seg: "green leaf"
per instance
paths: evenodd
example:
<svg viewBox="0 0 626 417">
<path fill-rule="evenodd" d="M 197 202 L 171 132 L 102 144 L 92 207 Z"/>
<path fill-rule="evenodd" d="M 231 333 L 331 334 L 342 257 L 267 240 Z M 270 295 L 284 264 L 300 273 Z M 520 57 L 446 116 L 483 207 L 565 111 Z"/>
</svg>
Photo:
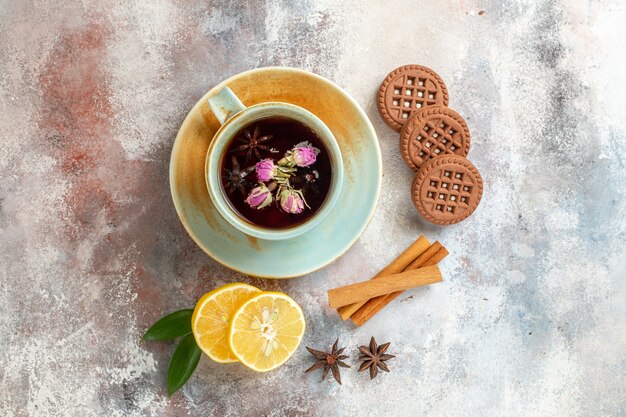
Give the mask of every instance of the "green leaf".
<svg viewBox="0 0 626 417">
<path fill-rule="evenodd" d="M 168 395 L 170 396 L 186 383 L 193 373 L 199 361 L 201 355 L 201 351 L 195 341 L 193 334 L 189 334 L 182 338 L 172 356 L 169 367 L 167 381 Z"/>
<path fill-rule="evenodd" d="M 193 313 L 193 309 L 185 309 L 174 312 L 163 317 L 159 320 L 151 327 L 147 331 L 143 336 L 144 340 L 152 341 L 155 340 L 170 340 L 178 337 L 187 335 L 191 333 L 191 318 Z"/>
</svg>

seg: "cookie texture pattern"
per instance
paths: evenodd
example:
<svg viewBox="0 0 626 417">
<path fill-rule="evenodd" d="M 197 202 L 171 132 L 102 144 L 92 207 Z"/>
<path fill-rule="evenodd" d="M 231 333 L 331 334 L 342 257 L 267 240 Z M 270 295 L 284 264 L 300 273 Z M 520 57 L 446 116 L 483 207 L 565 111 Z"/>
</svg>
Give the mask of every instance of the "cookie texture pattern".
<svg viewBox="0 0 626 417">
<path fill-rule="evenodd" d="M 448 106 L 448 91 L 442 78 L 434 71 L 427 67 L 419 65 L 404 65 L 389 73 L 380 86 L 377 103 L 380 115 L 387 125 L 398 132 L 413 113 L 427 106 L 439 105 Z"/>
<path fill-rule="evenodd" d="M 480 173 L 470 161 L 463 157 L 455 155 L 443 155 L 430 160 L 420 168 L 412 184 L 412 200 L 417 210 L 425 219 L 434 224 L 445 225 L 455 224 L 467 218 L 477 209 L 483 193 L 483 183 Z"/>
<path fill-rule="evenodd" d="M 424 108 L 412 115 L 402 129 L 400 137 L 400 152 L 404 161 L 413 171 L 417 171 L 425 162 L 439 155 L 454 154 L 467 157 L 470 147 L 470 132 L 467 123 L 457 112 L 445 106 L 433 106 Z"/>
</svg>

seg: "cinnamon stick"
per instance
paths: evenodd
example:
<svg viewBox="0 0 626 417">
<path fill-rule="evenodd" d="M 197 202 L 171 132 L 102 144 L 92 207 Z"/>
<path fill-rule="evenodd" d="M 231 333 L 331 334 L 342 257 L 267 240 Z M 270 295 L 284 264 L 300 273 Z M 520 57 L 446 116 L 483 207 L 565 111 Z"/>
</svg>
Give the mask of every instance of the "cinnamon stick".
<svg viewBox="0 0 626 417">
<path fill-rule="evenodd" d="M 422 235 L 386 267 L 376 274 L 372 279 L 376 279 L 388 275 L 396 274 L 406 270 L 411 263 L 429 248 L 430 242 Z M 337 310 L 343 320 L 346 320 L 362 307 L 367 301 L 362 301 L 354 304 L 341 307 Z"/>
<path fill-rule="evenodd" d="M 356 325 L 361 326 L 388 304 L 404 292 L 402 291 L 398 291 L 396 292 L 376 297 L 371 299 L 367 302 L 355 313 L 351 317 L 351 319 Z M 407 269 L 412 268 L 417 268 L 435 265 L 447 256 L 448 252 L 446 248 L 442 246 L 439 242 L 435 242 L 432 246 L 412 263 Z"/>
<path fill-rule="evenodd" d="M 437 266 L 429 266 L 423 268 L 415 269 L 396 274 L 384 276 L 373 280 L 371 279 L 366 281 L 329 290 L 328 295 L 329 304 L 331 308 L 335 308 L 361 301 L 366 301 L 375 297 L 406 290 L 418 286 L 439 282 L 442 280 L 441 274 Z"/>
</svg>

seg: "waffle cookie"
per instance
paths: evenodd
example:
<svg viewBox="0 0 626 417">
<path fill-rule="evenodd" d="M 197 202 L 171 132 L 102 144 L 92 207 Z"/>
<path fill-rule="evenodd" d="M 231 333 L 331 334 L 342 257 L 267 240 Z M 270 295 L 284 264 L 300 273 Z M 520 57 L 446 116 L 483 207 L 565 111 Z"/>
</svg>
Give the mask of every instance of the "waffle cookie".
<svg viewBox="0 0 626 417">
<path fill-rule="evenodd" d="M 463 118 L 453 110 L 445 106 L 429 106 L 414 113 L 408 120 L 400 132 L 400 152 L 404 161 L 412 170 L 416 171 L 426 162 L 432 158 L 441 155 L 454 154 L 466 157 L 470 147 L 470 133 L 467 124 Z"/>
<path fill-rule="evenodd" d="M 439 105 L 448 106 L 448 91 L 441 77 L 431 69 L 420 65 L 405 65 L 394 70 L 385 78 L 380 87 L 378 95 L 378 110 L 385 123 L 394 130 L 399 131 L 413 113 L 427 106 Z"/>
<path fill-rule="evenodd" d="M 419 213 L 429 222 L 440 225 L 448 225 L 458 223 L 472 214 L 477 207 L 482 196 L 483 186 L 481 175 L 471 162 L 462 156 L 452 155 L 442 155 L 431 159 L 421 166 L 412 184 L 412 200 Z"/>
</svg>

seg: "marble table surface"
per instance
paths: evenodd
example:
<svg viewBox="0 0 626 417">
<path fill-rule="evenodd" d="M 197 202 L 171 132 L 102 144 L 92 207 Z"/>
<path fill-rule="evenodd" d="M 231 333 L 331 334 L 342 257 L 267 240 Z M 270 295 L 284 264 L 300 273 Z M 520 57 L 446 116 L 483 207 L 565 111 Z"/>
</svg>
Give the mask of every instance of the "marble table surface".
<svg viewBox="0 0 626 417">
<path fill-rule="evenodd" d="M 447 416 L 626 416 L 626 70 L 626 4 L 621 0 L 311 1 L 110 1 L 0 0 L 0 416 Z M 384 165 L 383 191 L 377 213 L 359 241 L 339 260 L 319 272 L 288 281 L 257 280 L 236 274 L 208 258 L 186 234 L 175 213 L 168 186 L 168 162 L 175 135 L 187 111 L 213 84 L 240 71 L 269 65 L 292 66 L 324 75 L 346 89 L 366 111 L 379 135 Z M 173 344 L 142 342 L 141 335 L 161 314 L 193 305 L 200 294 L 235 280 L 289 293 L 302 305 L 309 326 L 302 345 L 326 348 L 338 336 L 356 361 L 355 347 L 374 335 L 380 342 L 391 341 L 392 372 L 373 380 L 354 370 L 344 371 L 343 386 L 303 372 L 312 361 L 303 346 L 284 367 L 268 374 L 256 374 L 237 365 L 223 366 L 203 358 L 188 385 L 168 400 L 164 379 Z M 412 177 L 398 155 L 397 135 L 379 119 L 374 100 L 377 86 L 388 71 L 407 63 L 427 64 L 441 74 L 450 89 L 450 106 L 464 115 L 474 136 L 470 156 L 485 178 L 485 196 L 475 215 L 460 224 L 442 229 L 422 222 L 407 195 Z M 326 305 L 326 289 L 372 276 L 421 233 L 444 243 L 452 253 L 441 265 L 445 282 L 406 294 L 360 329 L 343 322 Z"/>
</svg>

